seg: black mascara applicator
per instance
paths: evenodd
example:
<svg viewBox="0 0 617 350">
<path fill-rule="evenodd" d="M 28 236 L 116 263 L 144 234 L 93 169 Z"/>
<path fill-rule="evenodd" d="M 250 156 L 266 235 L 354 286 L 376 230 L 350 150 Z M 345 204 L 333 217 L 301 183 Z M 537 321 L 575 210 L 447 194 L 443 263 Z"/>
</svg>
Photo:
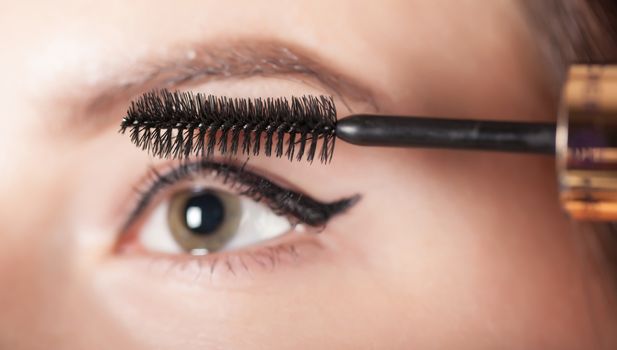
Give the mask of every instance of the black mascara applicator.
<svg viewBox="0 0 617 350">
<path fill-rule="evenodd" d="M 336 137 L 351 144 L 366 146 L 419 147 L 553 154 L 555 150 L 556 125 L 551 123 L 529 123 L 417 117 L 412 116 L 354 115 L 338 120 L 335 105 L 332 98 L 324 96 L 291 97 L 291 101 L 283 98 L 241 99 L 163 90 L 145 94 L 131 105 L 121 125 L 122 133 L 130 128 L 132 141 L 138 146 L 161 158 L 180 158 L 192 155 L 211 156 L 216 149 L 222 154 L 234 154 L 257 155 L 262 152 L 267 156 L 286 157 L 292 159 L 312 161 L 317 154 L 323 163 L 332 159 Z"/>
<path fill-rule="evenodd" d="M 134 144 L 156 156 L 164 158 L 209 157 L 217 151 L 223 155 L 266 155 L 312 162 L 316 156 L 325 164 L 332 159 L 336 138 L 361 146 L 422 147 L 545 154 L 556 155 L 562 205 L 575 218 L 601 220 L 617 220 L 617 66 L 593 65 L 571 66 L 563 92 L 561 110 L 557 124 L 430 118 L 408 116 L 354 115 L 338 120 L 332 98 L 321 96 L 292 97 L 290 101 L 283 98 L 241 99 L 163 90 L 146 93 L 132 103 L 121 125 L 121 132 L 129 131 Z"/>
</svg>

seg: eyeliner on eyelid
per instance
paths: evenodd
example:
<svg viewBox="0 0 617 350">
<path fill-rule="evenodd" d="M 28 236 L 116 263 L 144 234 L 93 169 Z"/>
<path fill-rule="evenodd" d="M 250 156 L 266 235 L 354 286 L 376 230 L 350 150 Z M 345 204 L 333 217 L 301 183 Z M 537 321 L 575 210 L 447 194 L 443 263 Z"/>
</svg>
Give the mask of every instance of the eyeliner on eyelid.
<svg viewBox="0 0 617 350">
<path fill-rule="evenodd" d="M 168 187 L 181 182 L 200 178 L 200 176 L 211 175 L 223 184 L 237 191 L 241 195 L 248 197 L 258 202 L 264 203 L 277 214 L 289 217 L 298 223 L 302 223 L 314 227 L 324 226 L 331 218 L 346 211 L 359 201 L 360 196 L 356 195 L 331 202 L 322 202 L 302 193 L 283 187 L 267 179 L 248 170 L 242 166 L 202 159 L 197 161 L 189 162 L 182 162 L 177 166 L 166 172 L 160 173 L 152 168 L 152 181 L 141 194 L 139 201 L 129 216 L 125 227 L 130 227 L 135 220 L 150 204 L 156 195 Z"/>
</svg>

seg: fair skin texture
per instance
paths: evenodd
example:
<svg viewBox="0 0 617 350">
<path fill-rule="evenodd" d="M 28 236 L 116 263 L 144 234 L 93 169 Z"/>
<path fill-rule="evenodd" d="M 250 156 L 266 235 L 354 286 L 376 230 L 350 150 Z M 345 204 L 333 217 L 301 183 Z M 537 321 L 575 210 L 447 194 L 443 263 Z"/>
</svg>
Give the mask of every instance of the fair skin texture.
<svg viewBox="0 0 617 350">
<path fill-rule="evenodd" d="M 361 112 L 503 119 L 552 120 L 555 114 L 550 79 L 533 46 L 535 41 L 514 1 L 398 1 L 362 2 L 342 0 L 284 2 L 153 1 L 82 3 L 73 1 L 5 4 L 0 20 L 4 43 L 0 87 L 4 125 L 0 130 L 0 221 L 0 348 L 53 349 L 411 349 L 451 348 L 468 349 L 590 349 L 610 344 L 611 320 L 598 270 L 588 264 L 586 244 L 559 206 L 552 160 L 548 157 L 470 152 L 360 148 L 338 142 L 332 164 L 307 164 L 263 157 L 250 158 L 249 165 L 327 202 L 358 193 L 363 199 L 346 213 L 332 219 L 320 235 L 283 238 L 297 249 L 298 256 L 283 255 L 272 267 L 253 262 L 241 270 L 237 251 L 219 255 L 230 264 L 212 264 L 210 257 L 160 256 L 146 252 L 122 254 L 115 249 L 127 208 L 149 167 L 166 163 L 138 150 L 117 129 L 131 97 L 111 100 L 92 114 L 84 110 L 102 86 L 116 86 L 155 59 L 172 60 L 178 47 L 272 40 L 294 48 L 369 91 L 373 102 L 342 92 L 336 99 L 340 116 Z M 281 96 L 335 93 L 311 76 L 279 75 L 197 82 L 177 88 L 234 96 Z M 83 119 L 111 119 L 76 133 L 77 125 L 62 121 L 76 115 Z M 255 252 L 277 243 L 263 242 L 243 249 Z"/>
</svg>

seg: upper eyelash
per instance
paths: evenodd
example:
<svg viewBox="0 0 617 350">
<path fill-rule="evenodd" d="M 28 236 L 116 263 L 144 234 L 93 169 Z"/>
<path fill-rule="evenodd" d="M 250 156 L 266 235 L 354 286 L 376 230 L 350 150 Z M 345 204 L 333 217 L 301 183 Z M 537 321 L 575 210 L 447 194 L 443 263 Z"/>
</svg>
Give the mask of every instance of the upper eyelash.
<svg viewBox="0 0 617 350">
<path fill-rule="evenodd" d="M 162 90 L 147 93 L 131 103 L 120 129 L 123 134 L 129 128 L 132 143 L 158 157 L 167 158 L 187 158 L 190 154 L 210 157 L 218 146 L 219 153 L 257 155 L 261 152 L 263 138 L 263 150 L 266 156 L 271 156 L 273 149 L 276 157 L 286 156 L 290 160 L 295 159 L 299 161 L 305 156 L 310 163 L 318 151 L 318 146 L 321 141 L 319 157 L 323 163 L 331 160 L 335 144 L 336 109 L 332 98 L 324 96 L 305 96 L 301 98 L 292 97 L 291 102 L 284 98 L 246 99 L 219 97 L 197 93 Z M 284 139 L 286 134 L 289 138 L 286 146 Z"/>
<path fill-rule="evenodd" d="M 153 168 L 151 173 L 152 177 L 151 183 L 146 190 L 142 191 L 138 203 L 130 214 L 125 227 L 129 226 L 150 204 L 153 198 L 166 187 L 204 172 L 209 172 L 215 176 L 223 179 L 223 183 L 233 188 L 240 189 L 239 195 L 244 195 L 258 202 L 262 202 L 267 205 L 278 215 L 283 215 L 292 219 L 297 223 L 302 223 L 316 227 L 324 226 L 332 217 L 347 210 L 359 200 L 360 196 L 356 195 L 328 203 L 320 202 L 307 195 L 280 186 L 263 177 L 246 170 L 245 165 L 239 166 L 228 163 L 221 163 L 208 160 L 200 160 L 192 162 L 182 162 L 176 167 L 165 173 L 160 173 Z"/>
</svg>

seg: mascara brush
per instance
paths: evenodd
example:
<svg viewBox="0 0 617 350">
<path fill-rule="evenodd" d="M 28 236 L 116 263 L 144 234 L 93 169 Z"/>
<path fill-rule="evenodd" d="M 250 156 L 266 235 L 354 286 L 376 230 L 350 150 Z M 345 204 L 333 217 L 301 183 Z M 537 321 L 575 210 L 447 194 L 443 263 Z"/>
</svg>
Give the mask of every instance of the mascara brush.
<svg viewBox="0 0 617 350">
<path fill-rule="evenodd" d="M 258 155 L 262 150 L 266 156 L 286 157 L 292 159 L 313 161 L 318 151 L 321 162 L 329 162 L 333 154 L 335 138 L 357 145 L 368 146 L 443 148 L 494 151 L 554 154 L 556 125 L 552 123 L 529 123 L 416 117 L 410 116 L 354 115 L 338 120 L 333 99 L 325 96 L 306 96 L 298 98 L 238 99 L 191 93 L 163 90 L 147 93 L 132 104 L 121 124 L 121 132 L 130 129 L 132 142 L 159 157 L 166 158 L 179 158 L 192 155 L 211 156 L 217 147 L 221 154 L 234 154 Z"/>
<path fill-rule="evenodd" d="M 332 159 L 336 139 L 363 146 L 420 147 L 544 154 L 549 155 L 556 154 L 562 205 L 575 218 L 593 220 L 617 220 L 617 66 L 603 65 L 576 65 L 571 67 L 563 92 L 561 110 L 557 123 L 541 123 L 429 118 L 409 116 L 354 115 L 338 120 L 333 98 L 309 96 L 291 98 L 241 99 L 163 90 L 146 93 L 132 103 L 121 125 L 121 132 L 129 131 L 132 143 L 156 156 L 164 158 L 209 157 L 217 150 L 224 155 L 257 155 L 262 152 L 266 155 L 312 162 L 317 156 L 324 164 Z"/>
</svg>

